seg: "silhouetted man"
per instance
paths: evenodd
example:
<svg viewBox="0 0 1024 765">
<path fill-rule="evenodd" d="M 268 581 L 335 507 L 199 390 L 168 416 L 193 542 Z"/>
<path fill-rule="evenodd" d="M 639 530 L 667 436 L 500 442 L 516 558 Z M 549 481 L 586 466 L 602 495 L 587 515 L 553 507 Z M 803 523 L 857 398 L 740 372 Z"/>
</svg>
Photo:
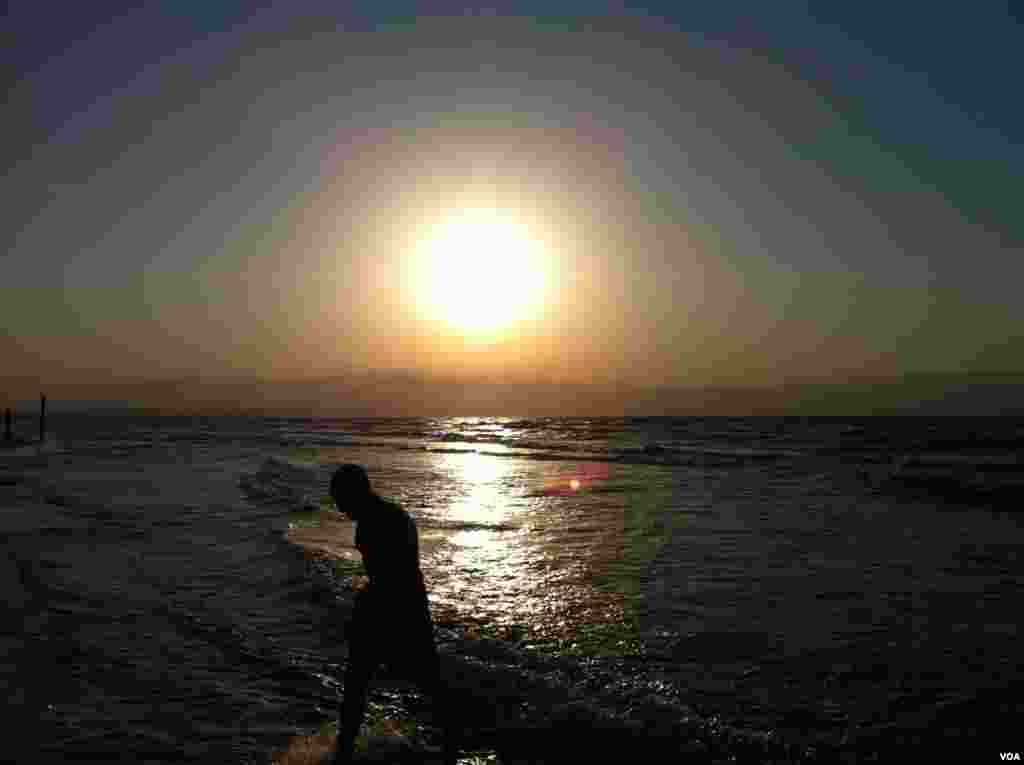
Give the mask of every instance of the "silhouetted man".
<svg viewBox="0 0 1024 765">
<path fill-rule="evenodd" d="M 339 509 L 356 522 L 355 544 L 362 556 L 370 584 L 357 595 L 353 619 L 349 626 L 349 658 L 345 676 L 344 697 L 339 714 L 339 732 L 335 763 L 350 763 L 355 739 L 366 710 L 368 683 L 373 673 L 382 662 L 400 669 L 433 697 L 435 711 L 444 733 L 444 762 L 451 765 L 456 762 L 450 707 L 442 681 L 425 587 L 419 563 L 417 530 L 413 519 L 396 504 L 386 501 L 372 491 L 366 471 L 359 465 L 345 464 L 336 471 L 331 482 L 331 494 Z"/>
</svg>

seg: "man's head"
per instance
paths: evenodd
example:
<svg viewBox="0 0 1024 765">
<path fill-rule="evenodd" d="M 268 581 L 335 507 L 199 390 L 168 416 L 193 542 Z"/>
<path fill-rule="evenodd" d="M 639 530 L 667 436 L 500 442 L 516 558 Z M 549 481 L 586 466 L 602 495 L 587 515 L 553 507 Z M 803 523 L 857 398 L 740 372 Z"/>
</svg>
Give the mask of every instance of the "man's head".
<svg viewBox="0 0 1024 765">
<path fill-rule="evenodd" d="M 344 464 L 337 469 L 331 479 L 330 490 L 331 495 L 339 509 L 350 517 L 356 519 L 374 496 L 370 486 L 369 478 L 364 468 L 355 464 Z"/>
</svg>

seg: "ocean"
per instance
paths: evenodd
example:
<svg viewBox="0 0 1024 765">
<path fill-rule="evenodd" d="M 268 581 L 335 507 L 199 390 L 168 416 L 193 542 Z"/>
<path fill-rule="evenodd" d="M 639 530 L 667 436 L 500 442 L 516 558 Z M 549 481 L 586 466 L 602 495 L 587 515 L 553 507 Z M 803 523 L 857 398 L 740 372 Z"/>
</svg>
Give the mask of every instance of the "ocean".
<svg viewBox="0 0 1024 765">
<path fill-rule="evenodd" d="M 502 740 L 545 729 L 577 730 L 607 723 L 701 761 L 867 761 L 918 747 L 976 746 L 979 756 L 1023 749 L 1017 729 L 1024 664 L 1018 641 L 1024 576 L 1024 419 L 496 418 L 313 419 L 157 417 L 53 414 L 47 442 L 0 451 L 0 524 L 6 601 L 0 678 L 7 689 L 9 731 L 28 762 L 93 761 L 266 763 L 295 736 L 312 736 L 335 716 L 347 653 L 344 634 L 360 572 L 351 523 L 334 510 L 327 488 L 332 470 L 345 461 L 365 465 L 376 492 L 401 504 L 418 523 L 423 568 L 445 669 L 465 704 L 465 742 L 478 762 L 501 762 Z M 374 683 L 370 722 L 391 719 L 431 741 L 430 711 L 416 691 L 384 670 Z"/>
</svg>

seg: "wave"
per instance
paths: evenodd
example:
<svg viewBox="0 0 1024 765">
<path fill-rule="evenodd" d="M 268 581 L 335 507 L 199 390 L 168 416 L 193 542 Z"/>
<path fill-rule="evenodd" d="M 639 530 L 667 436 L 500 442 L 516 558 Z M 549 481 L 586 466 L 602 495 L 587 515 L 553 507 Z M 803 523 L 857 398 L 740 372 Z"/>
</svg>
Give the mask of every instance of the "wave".
<svg viewBox="0 0 1024 765">
<path fill-rule="evenodd" d="M 807 456 L 804 452 L 788 449 L 716 448 L 703 448 L 691 445 L 681 446 L 651 443 L 633 447 L 618 447 L 600 443 L 520 441 L 513 439 L 487 438 L 459 435 L 458 438 L 412 442 L 404 440 L 357 440 L 333 437 L 305 437 L 289 445 L 293 448 L 364 448 L 400 451 L 417 451 L 438 454 L 477 454 L 488 457 L 551 461 L 556 460 L 658 465 L 686 467 L 690 466 L 707 467 L 740 465 L 750 463 L 777 462 Z M 492 447 L 501 447 L 501 452 Z"/>
<path fill-rule="evenodd" d="M 491 524 L 479 522 L 467 522 L 455 521 L 451 522 L 441 521 L 430 523 L 429 528 L 450 531 L 499 531 L 499 532 L 519 530 L 520 526 L 514 524 L 500 523 Z"/>
<path fill-rule="evenodd" d="M 266 458 L 255 473 L 244 473 L 238 477 L 238 486 L 249 500 L 256 503 L 285 504 L 291 509 L 319 509 L 319 501 L 309 496 L 308 487 L 316 483 L 317 469 L 313 466 L 297 465 L 285 458 L 272 456 Z"/>
<path fill-rule="evenodd" d="M 972 505 L 982 505 L 1004 510 L 1016 510 L 1024 506 L 1024 481 L 1009 483 L 994 483 L 971 477 L 952 475 L 939 475 L 907 474 L 896 474 L 890 479 L 891 483 L 901 488 L 919 492 L 948 501 Z"/>
<path fill-rule="evenodd" d="M 892 460 L 872 469 L 861 469 L 862 476 L 877 487 L 903 492 L 909 492 L 954 503 L 987 506 L 997 509 L 1017 509 L 1024 505 L 1024 463 L 1014 457 L 1010 459 L 991 455 L 978 456 L 964 455 L 917 455 Z"/>
<path fill-rule="evenodd" d="M 443 454 L 485 454 L 485 452 L 481 452 L 477 449 L 473 448 L 459 448 L 455 447 L 439 448 L 427 446 L 413 447 L 412 448 L 432 453 Z M 498 456 L 496 453 L 494 456 Z"/>
</svg>

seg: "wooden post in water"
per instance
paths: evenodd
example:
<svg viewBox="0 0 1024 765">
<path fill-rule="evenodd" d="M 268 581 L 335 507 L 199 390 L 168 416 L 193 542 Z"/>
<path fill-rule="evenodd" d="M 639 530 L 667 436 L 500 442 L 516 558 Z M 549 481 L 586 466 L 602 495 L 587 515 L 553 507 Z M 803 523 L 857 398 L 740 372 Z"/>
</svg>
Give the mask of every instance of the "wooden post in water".
<svg viewBox="0 0 1024 765">
<path fill-rule="evenodd" d="M 5 409 L 5 440 L 10 441 L 13 439 L 12 433 L 12 412 L 9 407 Z"/>
<path fill-rule="evenodd" d="M 45 439 L 46 409 L 46 398 L 45 394 L 40 394 L 40 415 L 39 420 L 40 442 L 42 443 Z"/>
</svg>

